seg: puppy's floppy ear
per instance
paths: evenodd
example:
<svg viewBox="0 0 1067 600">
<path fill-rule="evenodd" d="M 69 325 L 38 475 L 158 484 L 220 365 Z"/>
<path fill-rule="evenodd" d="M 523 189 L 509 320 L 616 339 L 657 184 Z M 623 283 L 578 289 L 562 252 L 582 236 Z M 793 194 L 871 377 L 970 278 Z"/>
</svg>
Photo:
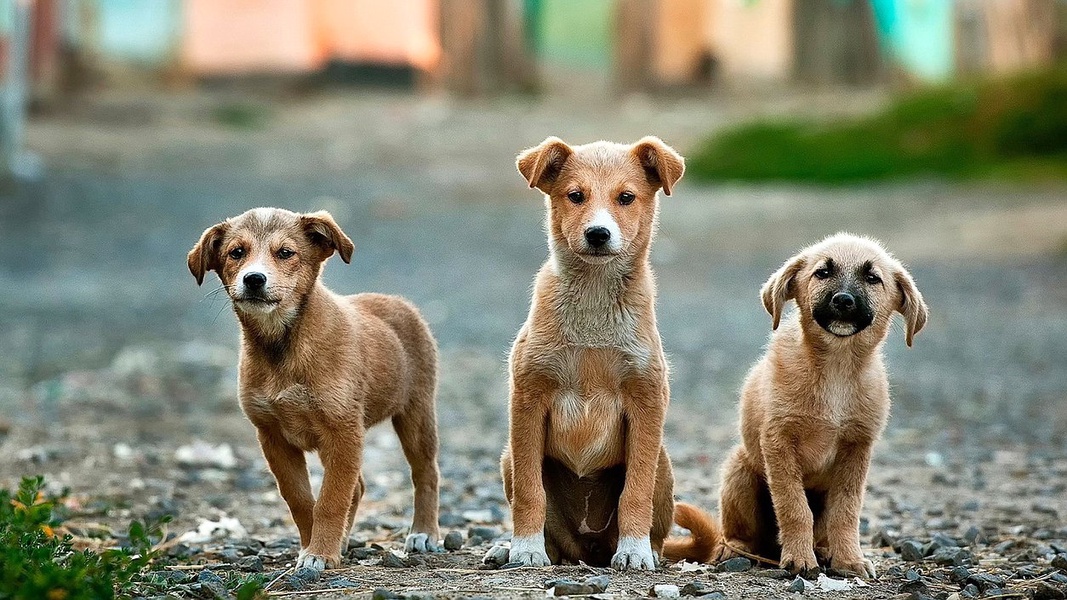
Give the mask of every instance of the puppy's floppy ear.
<svg viewBox="0 0 1067 600">
<path fill-rule="evenodd" d="M 683 157 L 657 137 L 653 136 L 646 136 L 634 144 L 633 152 L 641 165 L 649 176 L 660 185 L 665 195 L 670 196 L 674 186 L 684 173 L 685 165 Z"/>
<path fill-rule="evenodd" d="M 908 347 L 912 347 L 914 335 L 924 327 L 928 318 L 929 311 L 922 295 L 917 288 L 911 275 L 905 268 L 901 267 L 894 272 L 894 280 L 901 294 L 901 300 L 898 310 L 904 317 L 906 330 L 906 343 Z"/>
<path fill-rule="evenodd" d="M 202 284 L 207 272 L 213 270 L 217 271 L 221 265 L 220 251 L 223 238 L 229 227 L 228 222 L 223 222 L 206 229 L 200 239 L 188 254 L 187 258 L 189 270 L 196 279 L 198 286 Z"/>
<path fill-rule="evenodd" d="M 539 145 L 526 150 L 519 154 L 516 161 L 516 166 L 531 188 L 537 188 L 544 192 L 548 193 L 544 186 L 555 180 L 567 159 L 574 152 L 567 144 L 557 137 L 549 137 Z"/>
<path fill-rule="evenodd" d="M 805 265 L 807 258 L 803 255 L 797 255 L 790 259 L 781 267 L 766 281 L 761 290 L 761 296 L 764 307 L 773 318 L 772 330 L 776 330 L 780 323 L 781 314 L 786 302 L 796 297 L 796 285 L 794 280 L 796 275 Z"/>
<path fill-rule="evenodd" d="M 311 242 L 323 248 L 326 252 L 324 259 L 332 255 L 335 249 L 345 263 L 350 263 L 354 248 L 353 242 L 340 228 L 330 213 L 325 210 L 301 215 L 300 220 L 301 225 Z"/>
</svg>

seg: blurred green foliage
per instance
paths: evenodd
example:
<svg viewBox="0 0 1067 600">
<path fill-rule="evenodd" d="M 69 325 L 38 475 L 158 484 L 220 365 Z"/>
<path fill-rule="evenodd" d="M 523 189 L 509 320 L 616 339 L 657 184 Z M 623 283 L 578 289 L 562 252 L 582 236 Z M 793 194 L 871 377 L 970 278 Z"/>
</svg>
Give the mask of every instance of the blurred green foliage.
<svg viewBox="0 0 1067 600">
<path fill-rule="evenodd" d="M 929 89 L 901 97 L 877 114 L 855 120 L 822 124 L 799 121 L 759 122 L 738 126 L 710 138 L 688 159 L 688 172 L 703 180 L 786 180 L 826 184 L 843 184 L 871 180 L 937 175 L 950 178 L 1067 179 L 1067 65 L 1046 71 Z"/>
</svg>

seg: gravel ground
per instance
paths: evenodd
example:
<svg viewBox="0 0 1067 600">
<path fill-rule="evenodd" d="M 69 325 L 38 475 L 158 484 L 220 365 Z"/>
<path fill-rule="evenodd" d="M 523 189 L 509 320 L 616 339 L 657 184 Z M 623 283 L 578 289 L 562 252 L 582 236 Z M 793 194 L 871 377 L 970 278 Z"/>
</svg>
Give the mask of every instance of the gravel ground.
<svg viewBox="0 0 1067 600">
<path fill-rule="evenodd" d="M 325 94 L 267 100 L 245 96 L 179 93 L 169 98 L 95 96 L 71 110 L 39 117 L 30 127 L 30 143 L 49 165 L 41 181 L 3 191 L 0 207 L 0 485 L 11 487 L 20 475 L 44 473 L 55 488 L 70 487 L 74 534 L 110 540 L 130 518 L 175 514 L 169 556 L 176 593 L 205 598 L 214 572 L 261 570 L 279 595 L 322 590 L 321 597 L 370 596 L 374 588 L 439 597 L 542 597 L 548 581 L 608 575 L 610 597 L 646 596 L 654 585 L 700 584 L 729 598 L 793 597 L 800 584 L 774 571 L 673 566 L 653 574 L 625 574 L 584 567 L 484 571 L 479 557 L 511 525 L 496 466 L 506 434 L 505 351 L 526 314 L 530 282 L 545 253 L 541 203 L 514 172 L 514 153 L 552 133 L 576 141 L 658 134 L 684 152 L 705 132 L 741 117 L 807 110 L 821 115 L 870 107 L 877 97 L 783 97 L 752 102 L 637 99 L 615 107 L 507 102 L 467 105 L 410 96 Z M 1063 189 L 927 182 L 852 188 L 698 186 L 683 179 L 674 197 L 664 199 L 654 261 L 660 287 L 659 326 L 674 369 L 666 441 L 675 462 L 678 498 L 715 509 L 718 466 L 736 436 L 736 389 L 767 338 L 770 324 L 756 294 L 772 269 L 806 243 L 841 229 L 877 236 L 909 264 L 932 310 L 931 322 L 908 351 L 899 326 L 886 346 L 894 403 L 892 422 L 875 455 L 863 524 L 865 549 L 883 576 L 836 592 L 808 584 L 803 596 L 885 598 L 900 595 L 1062 598 L 1067 588 L 1067 208 Z M 365 460 L 368 487 L 346 566 L 312 581 L 288 570 L 295 558 L 295 531 L 235 400 L 236 322 L 226 305 L 197 287 L 185 268 L 185 252 L 208 225 L 257 204 L 332 210 L 357 245 L 352 265 L 331 261 L 325 276 L 334 290 L 399 292 L 421 305 L 441 345 L 442 527 L 461 548 L 425 558 L 398 556 L 411 508 L 406 468 L 393 432 L 383 426 L 370 435 Z M 212 120 L 213 109 L 246 101 L 263 109 L 267 124 L 252 130 L 232 130 Z M 241 524 L 196 537 L 203 523 Z"/>
</svg>

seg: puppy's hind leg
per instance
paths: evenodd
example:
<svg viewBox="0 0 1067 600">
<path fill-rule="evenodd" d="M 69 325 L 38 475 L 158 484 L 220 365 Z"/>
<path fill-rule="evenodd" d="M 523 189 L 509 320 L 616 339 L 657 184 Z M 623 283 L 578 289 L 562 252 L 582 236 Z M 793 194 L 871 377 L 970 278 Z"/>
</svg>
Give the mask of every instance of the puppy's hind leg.
<svg viewBox="0 0 1067 600">
<path fill-rule="evenodd" d="M 405 542 L 405 550 L 409 552 L 438 552 L 439 528 L 438 522 L 439 496 L 438 440 L 434 396 L 434 386 L 430 385 L 428 391 L 424 391 L 421 397 L 413 398 L 405 412 L 392 418 L 392 422 L 410 467 L 414 491 L 414 512 L 412 528 Z"/>
<path fill-rule="evenodd" d="M 721 476 L 720 507 L 723 544 L 712 554 L 712 561 L 724 560 L 742 555 L 737 551 L 744 553 L 754 553 L 760 551 L 761 542 L 767 535 L 768 523 L 760 523 L 764 512 L 761 499 L 763 483 L 758 473 L 748 466 L 746 449 L 738 445 L 723 464 Z"/>
<path fill-rule="evenodd" d="M 361 473 L 360 475 L 353 495 L 352 503 L 348 513 L 346 529 L 346 536 L 342 542 L 341 550 L 343 555 L 348 551 L 349 539 L 355 521 L 355 517 L 365 489 L 365 481 Z"/>
</svg>

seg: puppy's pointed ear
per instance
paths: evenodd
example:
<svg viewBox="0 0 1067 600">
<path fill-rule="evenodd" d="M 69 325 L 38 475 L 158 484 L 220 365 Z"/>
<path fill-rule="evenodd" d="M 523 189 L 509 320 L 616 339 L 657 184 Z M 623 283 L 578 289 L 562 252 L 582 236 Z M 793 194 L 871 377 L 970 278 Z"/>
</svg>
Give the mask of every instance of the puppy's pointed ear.
<svg viewBox="0 0 1067 600">
<path fill-rule="evenodd" d="M 200 239 L 188 254 L 187 258 L 189 270 L 195 278 L 198 286 L 202 284 L 207 272 L 213 270 L 217 271 L 221 266 L 221 244 L 229 226 L 227 222 L 223 222 L 206 229 Z"/>
<path fill-rule="evenodd" d="M 633 152 L 651 180 L 657 182 L 666 196 L 670 196 L 674 186 L 684 174 L 685 166 L 683 157 L 657 137 L 653 136 L 647 136 L 638 141 L 634 146 Z"/>
<path fill-rule="evenodd" d="M 549 137 L 539 145 L 526 150 L 519 154 L 516 161 L 516 166 L 531 188 L 539 188 L 542 192 L 549 193 L 545 187 L 552 183 L 558 176 L 564 164 L 574 151 L 567 144 L 557 137 Z"/>
<path fill-rule="evenodd" d="M 772 330 L 776 330 L 779 326 L 782 312 L 785 304 L 796 297 L 796 287 L 795 278 L 798 272 L 804 267 L 806 260 L 803 255 L 797 255 L 790 259 L 781 267 L 766 281 L 761 290 L 761 299 L 766 310 L 773 318 Z"/>
<path fill-rule="evenodd" d="M 300 216 L 301 226 L 312 243 L 322 248 L 325 252 L 323 260 L 332 255 L 335 249 L 345 263 L 350 263 L 354 248 L 353 242 L 340 228 L 330 213 L 326 211 L 319 211 L 314 213 L 308 213 Z"/>
<path fill-rule="evenodd" d="M 912 347 L 914 335 L 924 327 L 928 318 L 929 310 L 910 273 L 901 266 L 894 274 L 894 279 L 901 294 L 901 300 L 898 310 L 904 317 L 905 323 L 905 340 L 908 347 Z"/>
</svg>

